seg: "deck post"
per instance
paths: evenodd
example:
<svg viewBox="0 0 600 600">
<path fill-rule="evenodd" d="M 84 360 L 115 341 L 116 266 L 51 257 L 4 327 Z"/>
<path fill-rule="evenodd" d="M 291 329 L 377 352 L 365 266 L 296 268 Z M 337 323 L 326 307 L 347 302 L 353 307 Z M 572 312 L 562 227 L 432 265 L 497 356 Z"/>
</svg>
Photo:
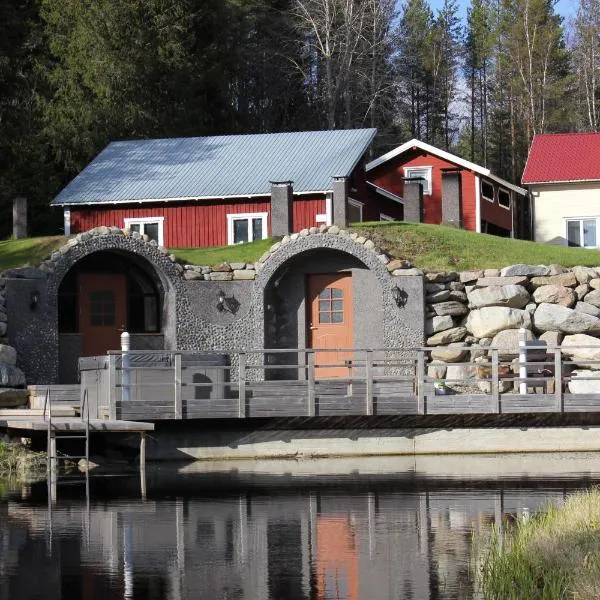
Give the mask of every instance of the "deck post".
<svg viewBox="0 0 600 600">
<path fill-rule="evenodd" d="M 140 431 L 140 483 L 142 500 L 146 498 L 146 479 L 145 475 L 146 455 L 146 435 L 144 431 Z"/>
<path fill-rule="evenodd" d="M 239 394 L 238 399 L 238 418 L 244 418 L 247 416 L 246 413 L 246 354 L 240 351 L 239 356 L 239 367 L 238 390 Z"/>
<path fill-rule="evenodd" d="M 315 382 L 315 355 L 313 351 L 308 351 L 306 356 L 307 372 L 307 416 L 315 416 L 316 412 Z"/>
<path fill-rule="evenodd" d="M 181 354 L 175 352 L 174 359 L 174 415 L 175 419 L 182 419 L 182 377 Z"/>
<path fill-rule="evenodd" d="M 559 412 L 564 413 L 563 379 L 562 376 L 562 361 L 561 350 L 558 346 L 554 348 L 554 359 L 555 397 L 556 407 Z"/>
<path fill-rule="evenodd" d="M 501 409 L 499 387 L 499 357 L 497 348 L 491 348 L 492 368 L 492 376 L 491 387 L 492 401 L 495 407 L 496 414 L 501 414 Z"/>
<path fill-rule="evenodd" d="M 424 390 L 425 358 L 425 351 L 420 349 L 417 353 L 416 372 L 417 400 L 417 414 L 425 414 L 424 397 Z"/>
<path fill-rule="evenodd" d="M 117 419 L 116 406 L 116 387 L 117 383 L 116 374 L 116 355 L 112 354 L 108 357 L 109 362 L 108 383 L 108 389 L 109 417 L 112 421 Z"/>
<path fill-rule="evenodd" d="M 366 389 L 366 415 L 373 415 L 373 354 L 372 350 L 367 350 L 366 353 L 365 369 Z"/>
</svg>

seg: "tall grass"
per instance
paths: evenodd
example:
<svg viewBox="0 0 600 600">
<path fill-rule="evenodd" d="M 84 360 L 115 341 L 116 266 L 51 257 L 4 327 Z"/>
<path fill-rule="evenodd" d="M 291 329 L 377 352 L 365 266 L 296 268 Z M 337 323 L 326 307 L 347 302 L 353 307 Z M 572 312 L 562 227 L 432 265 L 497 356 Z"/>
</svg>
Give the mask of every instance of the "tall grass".
<svg viewBox="0 0 600 600">
<path fill-rule="evenodd" d="M 0 441 L 0 476 L 14 476 L 21 478 L 37 473 L 44 469 L 46 465 L 46 458 L 45 454 L 32 451 L 18 444 L 7 443 Z"/>
<path fill-rule="evenodd" d="M 475 545 L 476 575 L 483 597 L 489 600 L 553 600 L 557 599 L 588 600 L 600 598 L 600 491 L 596 489 L 569 497 L 562 507 L 549 504 L 546 508 L 527 520 L 520 520 L 502 532 L 494 528 L 488 538 L 478 538 Z"/>
</svg>

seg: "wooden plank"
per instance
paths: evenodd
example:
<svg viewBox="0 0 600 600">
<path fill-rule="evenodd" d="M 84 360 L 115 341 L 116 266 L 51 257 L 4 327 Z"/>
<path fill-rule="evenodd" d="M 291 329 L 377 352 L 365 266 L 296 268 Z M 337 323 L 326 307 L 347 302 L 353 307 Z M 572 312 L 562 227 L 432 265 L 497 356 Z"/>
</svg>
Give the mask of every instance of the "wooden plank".
<svg viewBox="0 0 600 600">
<path fill-rule="evenodd" d="M 182 419 L 182 395 L 181 380 L 182 376 L 181 371 L 181 355 L 177 353 L 174 356 L 174 387 L 173 391 L 174 395 L 174 418 L 178 420 Z"/>
<path fill-rule="evenodd" d="M 116 376 L 116 355 L 110 355 L 109 358 L 108 391 L 109 407 L 109 419 L 117 419 L 116 410 L 116 387 L 117 383 Z"/>
<path fill-rule="evenodd" d="M 239 353 L 238 357 L 239 361 L 238 394 L 238 417 L 243 418 L 247 416 L 246 411 L 246 357 L 245 353 Z"/>
<path fill-rule="evenodd" d="M 316 412 L 315 395 L 315 356 L 314 352 L 308 352 L 307 357 L 307 405 L 308 403 L 307 412 L 308 416 L 315 416 Z"/>
<path fill-rule="evenodd" d="M 419 350 L 417 354 L 416 373 L 417 397 L 417 414 L 426 414 L 425 401 L 424 388 L 425 380 L 424 382 L 425 372 L 425 356 L 423 350 Z"/>
<path fill-rule="evenodd" d="M 366 415 L 373 415 L 373 355 L 371 350 L 366 350 L 365 375 L 365 382 L 366 386 L 365 393 L 365 409 Z"/>
</svg>

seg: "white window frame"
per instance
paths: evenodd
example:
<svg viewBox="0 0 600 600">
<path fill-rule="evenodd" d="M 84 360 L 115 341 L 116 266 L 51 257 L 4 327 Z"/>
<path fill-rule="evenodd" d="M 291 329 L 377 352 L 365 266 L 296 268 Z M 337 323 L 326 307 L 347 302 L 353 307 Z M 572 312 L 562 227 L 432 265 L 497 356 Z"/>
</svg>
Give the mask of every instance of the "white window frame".
<svg viewBox="0 0 600 600">
<path fill-rule="evenodd" d="M 569 217 L 564 218 L 565 224 L 564 223 L 565 239 L 565 245 L 569 247 L 568 232 L 568 225 L 570 222 L 579 221 L 580 223 L 580 237 L 582 241 L 584 240 L 583 229 L 583 220 L 595 220 L 596 224 L 596 246 L 579 246 L 582 248 L 587 248 L 594 249 L 599 247 L 600 227 L 600 216 L 591 216 Z"/>
<path fill-rule="evenodd" d="M 429 166 L 411 166 L 409 167 L 404 167 L 404 174 L 405 178 L 409 179 L 411 178 L 422 177 L 421 172 L 426 170 L 426 176 L 422 179 L 424 179 L 427 185 L 423 184 L 423 195 L 432 195 L 432 171 L 433 167 Z"/>
<path fill-rule="evenodd" d="M 227 214 L 227 245 L 234 245 L 234 221 L 246 219 L 248 222 L 248 232 L 252 231 L 250 220 L 256 218 L 262 218 L 262 235 L 261 239 L 266 239 L 268 236 L 268 212 L 261 212 L 257 213 L 235 213 Z"/>
<path fill-rule="evenodd" d="M 495 191 L 495 186 L 487 180 L 482 179 L 480 182 L 481 194 L 481 198 L 482 198 L 491 203 L 494 203 Z M 483 193 L 483 186 L 484 184 L 489 185 L 492 187 L 492 198 L 490 198 Z"/>
<path fill-rule="evenodd" d="M 360 218 L 359 222 L 363 222 L 363 213 L 364 203 L 361 202 L 353 198 L 349 197 L 348 198 L 348 204 L 354 207 L 359 209 L 360 213 Z"/>
<path fill-rule="evenodd" d="M 393 221 L 397 220 L 395 218 L 383 213 L 380 213 L 379 215 L 380 219 L 378 220 L 383 221 Z"/>
<path fill-rule="evenodd" d="M 143 235 L 145 232 L 145 225 L 149 223 L 158 223 L 158 238 L 157 242 L 159 246 L 164 246 L 164 216 L 158 216 L 156 217 L 146 217 L 128 218 L 124 218 L 124 228 L 128 230 L 133 225 L 140 225 L 140 233 Z"/>
<path fill-rule="evenodd" d="M 500 207 L 510 211 L 512 206 L 512 199 L 510 191 L 502 187 L 498 187 L 496 193 L 498 201 L 498 204 Z M 508 196 L 509 205 L 507 206 L 503 205 L 500 201 L 500 192 L 505 192 Z"/>
</svg>

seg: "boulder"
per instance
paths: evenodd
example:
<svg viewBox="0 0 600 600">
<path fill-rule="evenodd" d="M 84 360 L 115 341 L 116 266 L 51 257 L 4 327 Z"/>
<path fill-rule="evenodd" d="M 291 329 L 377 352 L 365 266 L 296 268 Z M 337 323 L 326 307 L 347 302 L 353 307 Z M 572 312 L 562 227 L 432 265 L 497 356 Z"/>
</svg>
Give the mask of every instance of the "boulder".
<svg viewBox="0 0 600 600">
<path fill-rule="evenodd" d="M 445 302 L 437 303 L 431 305 L 437 316 L 441 316 L 448 315 L 453 316 L 457 316 L 466 315 L 468 311 L 467 307 L 463 304 L 459 302 L 455 301 L 449 301 Z"/>
<path fill-rule="evenodd" d="M 449 363 L 461 362 L 468 354 L 469 349 L 459 342 L 460 343 L 452 343 L 447 346 L 433 348 L 431 351 L 431 357 L 433 361 L 441 361 Z"/>
<path fill-rule="evenodd" d="M 447 285 L 451 291 L 464 291 L 465 287 L 465 284 L 460 282 L 451 282 Z"/>
<path fill-rule="evenodd" d="M 458 342 L 464 339 L 467 334 L 466 328 L 462 327 L 455 327 L 453 328 L 439 332 L 430 337 L 426 341 L 426 345 L 431 346 L 445 345 L 454 342 Z"/>
<path fill-rule="evenodd" d="M 506 306 L 514 308 L 522 308 L 526 306 L 530 300 L 530 296 L 526 289 L 519 285 L 506 285 L 502 286 L 492 286 L 474 289 L 467 295 L 469 302 L 469 306 L 473 309 L 489 306 Z"/>
<path fill-rule="evenodd" d="M 431 335 L 443 331 L 450 329 L 455 326 L 452 317 L 448 315 L 443 316 L 435 316 L 431 319 L 427 319 L 425 323 L 425 331 L 426 335 Z"/>
<path fill-rule="evenodd" d="M 509 380 L 499 379 L 498 385 L 499 393 L 505 393 L 513 389 L 513 382 Z M 482 392 L 486 394 L 490 394 L 492 390 L 491 381 L 478 381 L 477 386 Z"/>
<path fill-rule="evenodd" d="M 600 374 L 596 371 L 588 370 L 582 369 L 584 370 L 578 370 L 573 372 L 571 381 L 569 381 L 568 386 L 569 392 L 573 394 L 596 394 L 600 393 Z"/>
<path fill-rule="evenodd" d="M 541 332 L 550 331 L 560 331 L 567 334 L 586 333 L 600 333 L 600 319 L 591 315 L 555 304 L 543 303 L 538 306 L 533 316 L 533 322 L 534 328 Z"/>
<path fill-rule="evenodd" d="M 25 375 L 20 369 L 15 366 L 4 363 L 0 363 L 0 388 L 20 388 L 25 387 Z"/>
<path fill-rule="evenodd" d="M 464 291 L 456 290 L 451 290 L 449 296 L 449 300 L 453 300 L 461 302 L 467 304 L 468 300 L 466 293 Z"/>
<path fill-rule="evenodd" d="M 461 283 L 469 283 L 475 281 L 480 278 L 484 276 L 483 271 L 467 271 L 459 273 L 459 279 Z"/>
<path fill-rule="evenodd" d="M 0 344 L 0 363 L 4 363 L 12 366 L 16 365 L 17 354 L 16 349 L 9 345 Z"/>
<path fill-rule="evenodd" d="M 520 285 L 525 286 L 529 284 L 529 279 L 523 276 L 507 277 L 487 277 L 478 279 L 475 283 L 475 287 L 499 286 L 512 285 Z"/>
<path fill-rule="evenodd" d="M 425 293 L 428 295 L 434 294 L 446 290 L 446 285 L 442 283 L 426 283 L 425 286 Z"/>
<path fill-rule="evenodd" d="M 550 271 L 549 275 L 552 276 L 570 272 L 570 269 L 562 265 L 556 264 L 550 264 L 549 267 Z"/>
<path fill-rule="evenodd" d="M 204 275 L 202 273 L 195 270 L 185 270 L 183 274 L 183 278 L 186 280 L 202 280 L 204 279 Z"/>
<path fill-rule="evenodd" d="M 446 375 L 447 367 L 446 363 L 439 361 L 432 361 L 427 367 L 427 376 L 434 379 L 444 379 Z"/>
<path fill-rule="evenodd" d="M 7 324 L 4 322 L 0 322 L 0 337 L 2 337 L 6 336 L 7 330 Z"/>
<path fill-rule="evenodd" d="M 594 278 L 596 279 L 591 279 L 588 284 L 593 290 L 599 290 L 600 288 L 600 278 Z"/>
<path fill-rule="evenodd" d="M 588 267 L 580 266 L 574 266 L 572 271 L 580 284 L 587 284 L 591 280 L 597 278 L 598 276 L 596 269 Z"/>
<path fill-rule="evenodd" d="M 550 272 L 550 268 L 544 265 L 537 265 L 515 264 L 501 269 L 500 273 L 502 277 L 506 277 L 523 276 L 527 277 L 542 276 L 547 276 Z"/>
<path fill-rule="evenodd" d="M 532 287 L 536 288 L 547 285 L 558 285 L 568 287 L 575 287 L 578 283 L 575 276 L 571 271 L 566 273 L 543 277 L 533 277 L 530 281 Z"/>
<path fill-rule="evenodd" d="M 587 302 L 583 301 L 576 302 L 574 309 L 577 311 L 583 312 L 591 315 L 596 317 L 600 317 L 600 308 L 597 307 Z"/>
<path fill-rule="evenodd" d="M 426 296 L 426 303 L 431 304 L 447 301 L 450 296 L 450 290 L 443 290 Z"/>
<path fill-rule="evenodd" d="M 485 307 L 471 311 L 465 322 L 466 328 L 477 338 L 491 337 L 503 330 L 508 329 L 517 329 L 524 326 L 527 330 L 531 328 L 531 321 L 530 312 L 514 308 L 493 306 L 491 307 Z"/>
<path fill-rule="evenodd" d="M 538 304 L 547 303 L 557 304 L 563 306 L 570 307 L 574 305 L 576 301 L 576 296 L 573 290 L 567 287 L 556 285 L 544 285 L 536 289 L 533 294 L 533 298 Z"/>
<path fill-rule="evenodd" d="M 600 362 L 597 364 L 580 364 L 589 361 L 600 361 L 600 339 L 585 334 L 567 335 L 563 341 L 561 347 L 561 351 L 563 355 L 569 358 L 574 362 L 587 369 L 600 369 Z"/>
<path fill-rule="evenodd" d="M 590 290 L 589 286 L 586 284 L 580 284 L 574 288 L 574 291 L 576 295 L 578 300 L 582 300 L 584 297 Z"/>
<path fill-rule="evenodd" d="M 585 302 L 586 302 L 600 308 L 600 290 L 593 290 L 591 291 L 585 295 Z"/>
<path fill-rule="evenodd" d="M 452 387 L 458 385 L 465 385 L 470 381 L 476 379 L 477 375 L 477 365 L 466 364 L 464 365 L 448 365 L 445 377 L 448 386 Z"/>
<path fill-rule="evenodd" d="M 0 408 L 12 408 L 27 405 L 29 398 L 29 391 L 26 389 L 0 388 Z"/>
<path fill-rule="evenodd" d="M 485 268 L 483 277 L 487 278 L 490 277 L 499 277 L 500 275 L 500 269 L 490 268 L 490 269 L 486 269 Z"/>
<path fill-rule="evenodd" d="M 495 335 L 490 346 L 500 349 L 498 353 L 500 360 L 511 360 L 514 356 L 518 356 L 519 352 L 519 329 L 512 329 L 508 330 L 504 330 Z M 526 342 L 535 339 L 533 334 L 530 330 L 526 330 L 525 336 Z"/>
<path fill-rule="evenodd" d="M 563 332 L 551 331 L 547 331 L 540 335 L 538 339 L 545 342 L 549 348 L 560 346 L 564 336 Z"/>
</svg>

